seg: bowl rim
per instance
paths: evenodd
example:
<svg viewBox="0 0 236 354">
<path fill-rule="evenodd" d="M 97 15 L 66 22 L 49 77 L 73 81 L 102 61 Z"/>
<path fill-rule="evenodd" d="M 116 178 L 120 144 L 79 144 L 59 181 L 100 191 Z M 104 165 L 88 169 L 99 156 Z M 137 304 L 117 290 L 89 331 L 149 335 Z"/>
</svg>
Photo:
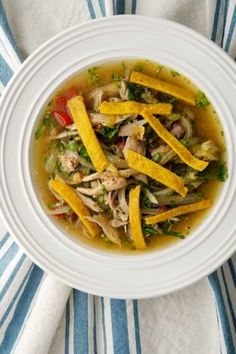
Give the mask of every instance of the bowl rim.
<svg viewBox="0 0 236 354">
<path fill-rule="evenodd" d="M 208 41 L 201 35 L 189 29 L 182 25 L 174 23 L 170 21 L 161 19 L 153 19 L 143 16 L 123 15 L 125 16 L 116 16 L 112 18 L 107 18 L 94 20 L 89 23 L 81 24 L 73 27 L 56 36 L 44 44 L 25 61 L 19 71 L 10 82 L 6 90 L 3 95 L 1 113 L 5 111 L 9 105 L 13 108 L 11 103 L 8 102 L 12 92 L 21 86 L 22 75 L 27 76 L 29 72 L 35 65 L 35 61 L 39 60 L 38 57 L 44 58 L 44 57 L 48 58 L 47 52 L 54 46 L 60 48 L 60 40 L 65 41 L 67 36 L 69 40 L 70 38 L 78 34 L 79 29 L 82 33 L 83 36 L 87 32 L 92 32 L 98 29 L 110 27 L 111 29 L 118 24 L 122 24 L 125 26 L 137 25 L 141 23 L 149 29 L 149 31 L 153 24 L 154 29 L 156 25 L 165 29 L 175 30 L 182 34 L 187 34 L 193 36 L 188 40 L 191 42 L 193 38 L 203 45 L 204 49 L 206 45 L 212 50 L 212 57 L 214 52 L 216 57 L 215 60 L 219 60 L 223 55 L 223 59 L 227 64 L 225 68 L 225 72 L 234 72 L 235 76 L 235 65 L 233 61 L 214 44 Z M 153 251 L 153 256 L 149 253 L 143 255 L 127 256 L 123 255 L 115 257 L 103 252 L 101 254 L 96 254 L 97 261 L 104 263 L 104 267 L 108 262 L 111 267 L 117 267 L 121 257 L 126 260 L 121 268 L 124 272 L 128 266 L 134 271 L 135 270 L 143 268 L 143 264 L 138 263 L 146 261 L 145 269 L 147 270 L 154 265 L 157 267 L 162 265 L 161 259 L 157 259 Z M 42 268 L 50 272 L 55 274 L 57 278 L 70 285 L 74 285 L 74 283 L 69 276 L 66 277 L 61 275 L 49 266 L 49 261 L 46 265 L 43 259 L 44 257 L 42 250 L 36 256 L 29 244 L 27 246 L 22 238 L 17 235 L 17 229 L 15 228 L 10 220 L 11 216 L 5 209 L 3 203 L 1 203 L 2 211 L 5 220 L 15 239 L 23 248 L 26 253 Z M 171 287 L 166 290 L 160 289 L 151 291 L 147 289 L 145 295 L 140 290 L 140 294 L 136 294 L 136 298 L 148 297 L 152 296 L 165 294 L 176 290 L 192 283 L 212 271 L 222 263 L 233 253 L 235 246 L 231 245 L 232 241 L 229 247 L 223 256 L 212 264 L 209 263 L 208 268 L 198 274 L 195 279 L 189 279 L 184 281 L 180 284 L 176 284 L 176 282 L 172 281 L 172 289 Z M 29 161 L 25 159 L 30 142 L 32 137 L 32 133 L 35 123 L 28 121 L 25 130 L 21 136 L 21 143 L 24 138 L 27 142 L 25 147 L 21 144 L 20 154 L 23 168 L 21 182 L 26 186 L 28 182 L 28 188 L 31 189 L 31 198 L 32 196 L 32 187 L 29 183 Z M 164 263 L 173 260 L 173 248 L 176 246 L 172 246 L 166 250 L 158 251 L 160 258 L 164 259 Z M 231 179 L 223 189 L 225 191 L 221 193 L 221 201 L 217 204 L 223 205 L 223 200 L 230 188 L 235 189 L 235 184 Z M 228 131 L 227 135 L 230 139 L 229 145 L 231 144 L 229 156 L 230 163 L 232 164 L 231 171 L 235 170 L 235 163 L 233 167 L 233 153 L 232 136 L 232 132 Z M 132 291 L 132 288 L 128 295 L 122 295 L 121 291 L 115 288 L 110 292 L 114 298 L 115 297 L 133 298 Z M 94 257 L 95 251 L 84 251 L 79 256 L 83 259 L 89 258 L 90 262 L 94 263 Z M 94 286 L 91 290 L 91 286 L 82 286 L 80 289 L 100 295 L 107 295 L 108 289 L 105 293 L 97 290 Z M 228 203 L 224 203 L 224 215 L 222 214 L 221 219 L 222 219 L 229 208 L 232 208 L 232 201 L 234 194 L 231 195 L 231 200 L 227 199 Z M 198 241 L 194 246 L 191 240 L 185 243 L 184 246 L 176 247 L 176 249 L 180 248 L 182 252 L 188 243 L 191 243 L 193 248 L 197 246 L 199 243 L 204 241 L 199 237 Z M 4 165 L 3 163 L 0 175 L 0 180 L 5 182 L 4 169 Z M 224 108 L 224 112 L 229 118 L 231 113 L 227 112 L 225 101 L 220 103 Z M 45 219 L 38 209 L 36 214 L 39 217 L 41 222 L 45 222 Z M 67 241 L 63 235 L 60 234 L 59 241 Z M 232 230 L 232 240 L 236 237 L 235 229 Z M 56 229 L 50 225 L 51 233 L 55 232 Z M 109 282 L 100 282 L 108 288 Z M 3 123 L 1 121 L 1 133 L 5 139 L 2 127 Z M 209 82 L 208 86 L 214 93 L 214 89 Z M 182 253 L 177 252 L 175 257 L 180 257 Z M 58 87 L 55 79 L 55 85 L 50 87 L 51 91 L 53 87 Z M 74 254 L 78 251 L 73 249 L 69 251 Z M 211 218 L 216 220 L 216 212 Z M 101 51 L 99 53 L 100 56 L 106 54 Z M 3 155 L 4 150 L 1 146 L 0 150 Z M 32 106 L 30 112 L 34 111 L 35 107 Z M 68 66 L 64 72 L 68 73 Z M 21 230 L 25 233 L 21 226 L 18 231 Z M 65 271 L 65 267 L 61 267 L 62 271 Z M 47 91 L 46 86 L 42 89 Z M 131 266 L 131 259 L 134 264 Z M 37 109 L 41 109 L 38 104 Z M 215 257 L 214 252 L 211 257 Z M 182 278 L 184 278 L 184 273 L 182 273 Z M 31 136 L 29 135 L 29 131 L 31 131 Z M 17 220 L 17 216 L 15 216 L 15 221 Z M 110 57 L 108 61 L 112 61 Z M 36 98 L 40 100 L 40 96 Z M 220 107 L 218 111 L 222 111 Z M 32 116 L 36 116 L 34 112 Z M 50 227 L 48 223 L 46 227 Z M 210 230 L 212 234 L 214 230 Z M 68 245 L 68 241 L 64 243 Z M 1 189 L 4 189 L 3 184 Z M 204 226 L 205 222 L 201 224 Z M 198 228 L 199 232 L 202 230 Z M 135 53 L 135 50 L 131 52 Z M 17 105 L 16 99 L 15 104 Z M 91 278 L 90 283 L 92 284 Z M 61 75 L 61 70 L 59 74 Z"/>
</svg>

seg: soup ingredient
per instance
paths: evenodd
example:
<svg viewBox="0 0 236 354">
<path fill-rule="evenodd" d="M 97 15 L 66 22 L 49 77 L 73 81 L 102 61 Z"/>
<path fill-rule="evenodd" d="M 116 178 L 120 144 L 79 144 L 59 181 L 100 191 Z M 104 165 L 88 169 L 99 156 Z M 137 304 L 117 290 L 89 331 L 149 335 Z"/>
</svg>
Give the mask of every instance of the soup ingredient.
<svg viewBox="0 0 236 354">
<path fill-rule="evenodd" d="M 140 193 L 141 189 L 140 185 L 139 185 L 134 188 L 131 189 L 129 193 L 129 219 L 132 237 L 135 245 L 136 250 L 137 249 L 141 249 L 146 248 L 146 244 L 144 238 L 142 230 L 141 222 L 141 218 L 140 207 L 139 208 L 140 202 Z"/>
<path fill-rule="evenodd" d="M 194 105 L 195 105 L 195 96 L 190 92 L 177 86 L 167 82 L 149 76 L 142 73 L 133 71 L 131 74 L 130 79 L 131 82 L 134 83 L 150 88 L 154 89 L 167 94 L 175 97 L 189 104 Z"/>
<path fill-rule="evenodd" d="M 68 107 L 76 125 L 78 131 L 86 149 L 95 168 L 99 173 L 105 169 L 109 166 L 109 162 L 104 154 L 96 136 L 93 129 L 85 107 L 84 101 L 82 96 L 76 96 L 68 101 Z"/>
<path fill-rule="evenodd" d="M 141 112 L 144 108 L 148 108 L 148 110 L 154 114 L 164 115 L 168 115 L 171 114 L 172 106 L 171 104 L 163 103 L 156 103 L 150 104 L 140 103 L 135 101 L 119 102 L 110 102 L 104 101 L 100 104 L 99 108 L 100 112 L 106 114 L 122 115 L 127 114 L 129 115 L 134 114 L 140 114 Z"/>
<path fill-rule="evenodd" d="M 47 205 L 45 210 L 63 223 L 67 230 L 93 238 L 97 235 L 97 240 L 91 240 L 95 246 L 103 244 L 107 248 L 141 249 L 169 241 L 171 237 L 183 238 L 188 228 L 192 228 L 202 213 L 189 215 L 199 202 L 202 208 L 208 203 L 213 189 L 228 177 L 227 167 L 224 161 L 224 140 L 218 131 L 216 117 L 211 115 L 213 110 L 207 98 L 187 82 L 183 75 L 173 75 L 166 67 L 157 73 L 157 66 L 144 61 L 142 73 L 137 72 L 135 63 L 124 66 L 118 63 L 110 69 L 107 64 L 89 70 L 72 79 L 72 83 L 66 83 L 50 101 L 35 133 L 37 154 L 36 169 L 42 195 Z M 155 222 L 150 225 L 145 224 L 146 219 Z M 138 79 L 138 83 L 130 81 L 130 77 Z M 177 84 L 185 85 L 185 89 L 180 88 Z M 167 80 L 175 81 L 174 85 Z"/>
<path fill-rule="evenodd" d="M 72 124 L 73 122 L 71 118 L 66 112 L 60 111 L 54 111 L 53 114 L 53 116 L 58 123 L 60 125 L 64 127 Z"/>
<path fill-rule="evenodd" d="M 91 216 L 86 218 L 89 220 L 95 223 L 101 227 L 105 235 L 110 241 L 115 243 L 121 246 L 120 235 L 118 230 L 113 227 L 112 228 L 111 221 L 108 217 L 103 214 L 99 214 L 91 217 Z"/>
<path fill-rule="evenodd" d="M 52 128 L 56 126 L 56 123 L 54 119 L 53 119 L 50 111 L 49 111 L 45 113 L 38 127 L 35 132 L 35 138 L 38 139 L 40 138 L 42 134 L 46 132 L 47 130 L 51 130 Z"/>
<path fill-rule="evenodd" d="M 90 215 L 90 213 L 74 189 L 70 187 L 64 182 L 60 180 L 51 180 L 49 183 L 49 187 L 51 188 L 63 198 L 69 205 L 78 216 L 84 225 L 87 229 L 89 233 L 92 237 L 98 236 L 100 233 L 100 229 L 98 226 L 87 219 Z"/>
<path fill-rule="evenodd" d="M 137 153 L 131 150 L 127 150 L 126 154 L 126 158 L 130 167 L 135 169 L 145 174 L 159 182 L 181 194 L 184 198 L 187 193 L 188 189 L 184 185 L 184 181 L 183 179 L 167 169 L 156 163 Z"/>
<path fill-rule="evenodd" d="M 211 203 L 210 200 L 203 200 L 198 202 L 181 206 L 171 209 L 167 211 L 161 212 L 154 216 L 146 217 L 145 220 L 146 224 L 155 224 L 184 214 L 188 214 L 197 211 L 209 208 L 211 207 Z"/>
<path fill-rule="evenodd" d="M 188 149 L 186 149 L 182 143 L 173 136 L 173 133 L 168 132 L 156 117 L 155 117 L 150 113 L 148 109 L 144 109 L 141 113 L 142 115 L 148 122 L 154 130 L 173 150 L 186 164 L 195 169 L 201 171 L 207 167 L 208 163 L 200 160 L 193 156 Z"/>
<path fill-rule="evenodd" d="M 206 96 L 202 91 L 198 91 L 197 93 L 196 102 L 196 106 L 199 107 L 206 107 L 210 103 Z"/>
</svg>

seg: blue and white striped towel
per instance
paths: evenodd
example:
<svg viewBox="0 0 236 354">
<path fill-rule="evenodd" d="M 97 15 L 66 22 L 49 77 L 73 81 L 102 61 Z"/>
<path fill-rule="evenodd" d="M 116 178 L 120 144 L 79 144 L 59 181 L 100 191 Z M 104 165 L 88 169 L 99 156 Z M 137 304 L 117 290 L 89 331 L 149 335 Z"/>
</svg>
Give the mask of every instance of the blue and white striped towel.
<svg viewBox="0 0 236 354">
<path fill-rule="evenodd" d="M 214 273 L 197 284 L 175 294 L 151 300 L 117 300 L 89 295 L 79 291 L 70 289 L 47 276 L 27 258 L 13 241 L 3 224 L 0 224 L 0 353 L 41 354 L 49 353 L 58 354 L 80 353 L 117 354 L 178 354 L 211 354 L 225 353 L 232 354 L 236 352 L 236 260 L 235 256 Z M 28 55 L 43 42 L 67 27 L 86 20 L 117 14 L 140 14 L 155 17 L 162 17 L 177 21 L 195 29 L 216 42 L 235 59 L 236 51 L 236 13 L 235 0 L 148 0 L 70 0 L 51 1 L 23 0 L 1 0 L 0 5 L 0 93 L 20 64 L 19 55 L 5 16 L 5 12 L 18 47 L 23 57 Z"/>
</svg>

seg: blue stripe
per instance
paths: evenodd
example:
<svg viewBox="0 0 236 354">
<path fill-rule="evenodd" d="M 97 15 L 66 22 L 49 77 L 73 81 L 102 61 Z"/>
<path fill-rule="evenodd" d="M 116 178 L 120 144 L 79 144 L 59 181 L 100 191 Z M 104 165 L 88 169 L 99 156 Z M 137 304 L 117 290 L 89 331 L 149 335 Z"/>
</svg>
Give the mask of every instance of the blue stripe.
<svg viewBox="0 0 236 354">
<path fill-rule="evenodd" d="M 74 353 L 79 354 L 83 354 L 88 353 L 88 294 L 82 292 L 77 290 L 73 290 L 74 310 Z"/>
<path fill-rule="evenodd" d="M 140 337 L 139 322 L 138 305 L 138 304 L 137 300 L 133 300 L 133 304 L 134 318 L 135 331 L 136 347 L 136 352 L 137 354 L 141 354 L 141 344 Z"/>
<path fill-rule="evenodd" d="M 212 287 L 215 294 L 217 304 L 220 316 L 224 337 L 227 348 L 227 354 L 235 354 L 233 342 L 231 334 L 230 327 L 225 307 L 224 302 L 224 300 L 220 284 L 218 277 L 217 272 L 215 272 L 209 276 L 209 279 Z"/>
<path fill-rule="evenodd" d="M 234 328 L 235 333 L 236 331 L 236 319 L 232 305 L 231 298 L 230 298 L 228 286 L 226 281 L 224 272 L 223 267 L 221 267 L 221 271 L 224 284 L 227 298 L 229 308 L 231 315 Z"/>
<path fill-rule="evenodd" d="M 219 17 L 220 9 L 221 0 L 217 0 L 215 9 L 215 13 L 214 17 L 212 33 L 211 39 L 214 41 L 216 40 L 217 30 Z"/>
<path fill-rule="evenodd" d="M 236 288 L 236 271 L 235 271 L 233 263 L 231 259 L 229 259 L 228 263 L 232 278 L 235 288 Z"/>
<path fill-rule="evenodd" d="M 14 241 L 8 249 L 3 256 L 0 261 L 1 261 L 0 266 L 0 276 L 2 276 L 4 272 L 8 265 L 19 250 L 19 248 L 18 246 Z"/>
<path fill-rule="evenodd" d="M 132 6 L 131 10 L 132 14 L 136 14 L 137 1 L 136 0 L 132 0 Z"/>
<path fill-rule="evenodd" d="M 106 336 L 105 323 L 105 316 L 104 303 L 104 299 L 102 296 L 101 300 L 102 312 L 102 326 L 103 330 L 104 342 L 104 353 L 107 354 L 107 340 Z"/>
<path fill-rule="evenodd" d="M 11 235 L 7 232 L 3 238 L 1 239 L 0 244 L 0 250 L 9 238 L 10 236 Z"/>
<path fill-rule="evenodd" d="M 228 9 L 229 4 L 229 0 L 225 0 L 224 3 L 224 14 L 223 25 L 223 29 L 221 43 L 221 47 L 223 47 L 223 43 L 225 34 L 226 21 L 227 17 Z"/>
<path fill-rule="evenodd" d="M 24 253 L 18 261 L 15 267 L 11 273 L 11 274 L 2 290 L 0 294 L 0 300 L 1 302 L 3 298 L 10 286 L 15 277 L 21 266 L 26 258 L 26 256 Z"/>
<path fill-rule="evenodd" d="M 99 5 L 103 16 L 106 16 L 106 11 L 105 7 L 104 0 L 99 0 Z"/>
<path fill-rule="evenodd" d="M 2 317 L 0 321 L 0 326 L 2 326 L 10 312 L 16 301 L 23 287 L 24 286 L 27 279 L 32 270 L 33 266 L 33 263 L 25 275 L 21 283 L 12 299 L 10 303 Z"/>
<path fill-rule="evenodd" d="M 111 299 L 111 312 L 112 324 L 113 342 L 114 354 L 118 354 L 123 353 L 128 354 L 130 353 L 129 346 L 128 330 L 127 317 L 126 301 L 124 300 Z"/>
<path fill-rule="evenodd" d="M 91 19 L 95 19 L 96 17 L 92 2 L 92 0 L 86 0 L 87 4 L 90 14 Z"/>
<path fill-rule="evenodd" d="M 13 72 L 6 61 L 4 59 L 0 53 L 0 80 L 5 87 L 13 74 Z"/>
<path fill-rule="evenodd" d="M 125 0 L 116 0 L 116 14 L 119 15 L 125 14 Z"/>
<path fill-rule="evenodd" d="M 70 320 L 70 305 L 69 301 L 71 300 L 68 299 L 66 307 L 66 316 L 65 333 L 65 354 L 69 354 L 70 353 L 69 342 L 69 336 Z"/>
<path fill-rule="evenodd" d="M 0 25 L 5 33 L 9 41 L 16 52 L 19 56 L 19 53 L 13 37 L 9 26 L 7 20 L 3 6 L 1 0 L 0 2 Z"/>
<path fill-rule="evenodd" d="M 95 296 L 93 296 L 93 309 L 94 313 L 93 311 L 94 319 L 93 317 L 94 323 L 93 328 L 93 332 L 94 348 L 94 354 L 97 354 L 97 341 L 96 326 L 96 311 L 95 300 Z"/>
<path fill-rule="evenodd" d="M 231 21 L 229 30 L 226 43 L 224 50 L 228 52 L 228 51 L 230 47 L 231 40 L 234 32 L 236 20 L 236 6 L 235 6 L 233 14 Z"/>
<path fill-rule="evenodd" d="M 18 303 L 15 310 L 13 317 L 8 326 L 1 346 L 2 353 L 10 353 L 13 348 L 28 312 L 32 301 L 34 297 L 39 285 L 43 275 L 43 271 L 38 267 L 35 264 L 30 275 L 26 285 L 21 295 Z"/>
</svg>

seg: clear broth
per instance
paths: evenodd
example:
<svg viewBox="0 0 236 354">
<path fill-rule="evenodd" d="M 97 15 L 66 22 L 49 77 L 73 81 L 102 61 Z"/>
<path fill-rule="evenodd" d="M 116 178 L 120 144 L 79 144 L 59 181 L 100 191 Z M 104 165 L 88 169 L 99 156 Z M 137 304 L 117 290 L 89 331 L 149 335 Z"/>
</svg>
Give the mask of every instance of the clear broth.
<svg viewBox="0 0 236 354">
<path fill-rule="evenodd" d="M 199 89 L 188 79 L 185 76 L 159 64 L 146 60 L 125 60 L 122 62 L 114 62 L 97 66 L 100 79 L 99 86 L 111 82 L 111 75 L 115 73 L 121 75 L 125 67 L 130 70 L 138 69 L 141 65 L 144 73 L 172 83 L 196 93 Z M 81 227 L 76 228 L 71 224 L 64 220 L 56 220 L 53 218 L 65 231 L 66 234 L 76 240 L 77 239 L 89 246 L 102 250 L 121 253 L 137 253 L 149 251 L 156 249 L 162 249 L 178 242 L 184 241 L 172 236 L 151 236 L 146 239 L 148 247 L 145 251 L 141 251 L 133 250 L 128 243 L 119 248 L 114 244 L 110 242 L 105 242 L 102 238 L 90 239 L 85 236 Z M 216 112 L 211 103 L 206 108 L 202 109 L 190 106 L 194 113 L 197 124 L 195 128 L 197 135 L 205 139 L 214 141 L 220 147 L 223 152 L 221 158 L 223 162 L 226 158 L 225 147 L 225 143 L 223 130 Z M 44 168 L 43 163 L 44 157 L 50 145 L 49 141 L 46 136 L 34 141 L 33 146 L 33 178 L 38 191 L 39 197 L 43 205 L 55 201 L 47 187 L 48 183 L 48 175 Z M 89 75 L 87 71 L 79 73 L 69 80 L 60 88 L 50 100 L 46 109 L 46 111 L 54 99 L 72 86 L 76 86 L 84 96 L 86 102 L 86 96 L 95 86 L 89 83 Z M 211 210 L 205 210 L 190 214 L 182 221 L 175 226 L 174 230 L 182 233 L 188 236 L 199 225 Z M 203 184 L 200 189 L 204 197 L 211 200 L 213 205 L 217 199 L 223 182 L 217 181 L 208 181 Z"/>
</svg>

